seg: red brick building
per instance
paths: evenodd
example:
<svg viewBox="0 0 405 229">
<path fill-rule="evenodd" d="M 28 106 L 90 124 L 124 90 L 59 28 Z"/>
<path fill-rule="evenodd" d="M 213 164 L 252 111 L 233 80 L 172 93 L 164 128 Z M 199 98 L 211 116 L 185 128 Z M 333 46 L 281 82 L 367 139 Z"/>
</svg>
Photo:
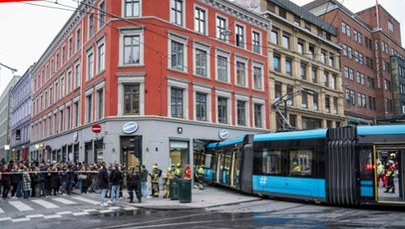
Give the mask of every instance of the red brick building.
<svg viewBox="0 0 405 229">
<path fill-rule="evenodd" d="M 405 92 L 405 85 L 402 80 L 405 76 L 402 72 L 403 67 L 400 60 L 393 67 L 391 63 L 390 57 L 397 58 L 402 61 L 405 56 L 405 50 L 401 47 L 400 25 L 398 21 L 394 18 L 380 5 L 366 9 L 357 13 L 352 12 L 335 0 L 316 0 L 302 7 L 306 9 L 334 25 L 338 28 L 337 37 L 339 43 L 342 48 L 341 59 L 345 91 L 345 114 L 348 119 L 348 124 L 372 124 L 378 122 L 394 121 L 400 119 L 405 115 L 405 102 L 404 98 Z"/>
<path fill-rule="evenodd" d="M 179 162 L 184 164 L 193 162 L 193 152 L 201 141 L 237 136 L 249 132 L 262 132 L 269 129 L 269 93 L 266 43 L 270 22 L 262 17 L 228 1 L 220 0 L 205 1 L 199 0 L 149 0 L 95 1 L 82 1 L 78 12 L 74 13 L 35 65 L 33 72 L 33 115 L 31 149 L 32 155 L 39 154 L 39 160 L 84 161 L 91 163 L 98 161 L 119 161 L 127 165 L 134 165 L 139 161 L 150 167 L 155 161 L 164 167 Z M 35 145 L 42 146 L 36 150 Z"/>
</svg>

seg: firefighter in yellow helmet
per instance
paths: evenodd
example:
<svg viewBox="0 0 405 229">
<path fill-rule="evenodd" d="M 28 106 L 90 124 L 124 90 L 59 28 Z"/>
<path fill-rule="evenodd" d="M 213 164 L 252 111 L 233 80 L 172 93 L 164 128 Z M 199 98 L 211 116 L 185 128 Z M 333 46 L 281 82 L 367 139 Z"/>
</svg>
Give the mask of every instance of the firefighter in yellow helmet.
<svg viewBox="0 0 405 229">
<path fill-rule="evenodd" d="M 176 164 L 175 174 L 175 178 L 179 179 L 182 178 L 182 173 L 183 173 L 182 171 L 181 164 L 179 163 Z"/>
<path fill-rule="evenodd" d="M 152 168 L 152 173 L 148 175 L 152 176 L 151 177 L 152 189 L 152 197 L 159 197 L 159 179 L 161 175 L 161 171 L 158 167 L 157 163 L 155 163 Z"/>
<path fill-rule="evenodd" d="M 171 167 L 170 167 L 167 169 L 167 173 L 163 175 L 163 183 L 164 193 L 163 198 L 168 198 L 170 195 L 170 182 L 174 175 L 173 174 Z"/>
</svg>

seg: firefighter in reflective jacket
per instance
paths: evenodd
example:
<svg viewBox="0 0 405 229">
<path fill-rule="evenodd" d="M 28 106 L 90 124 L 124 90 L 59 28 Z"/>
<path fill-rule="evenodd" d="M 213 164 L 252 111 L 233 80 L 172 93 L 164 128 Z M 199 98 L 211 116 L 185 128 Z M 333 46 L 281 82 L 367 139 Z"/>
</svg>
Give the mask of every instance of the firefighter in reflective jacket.
<svg viewBox="0 0 405 229">
<path fill-rule="evenodd" d="M 182 164 L 178 163 L 176 165 L 175 173 L 175 177 L 178 179 L 182 178 L 182 170 L 181 165 Z"/>
<path fill-rule="evenodd" d="M 158 167 L 157 163 L 155 163 L 152 168 L 152 173 L 148 175 L 152 176 L 151 177 L 152 189 L 152 197 L 159 197 L 159 179 L 161 175 L 161 171 Z"/>
<path fill-rule="evenodd" d="M 163 198 L 168 198 L 170 195 L 170 182 L 174 175 L 173 176 L 172 169 L 170 167 L 167 169 L 167 173 L 163 175 L 163 183 L 164 193 Z"/>
</svg>

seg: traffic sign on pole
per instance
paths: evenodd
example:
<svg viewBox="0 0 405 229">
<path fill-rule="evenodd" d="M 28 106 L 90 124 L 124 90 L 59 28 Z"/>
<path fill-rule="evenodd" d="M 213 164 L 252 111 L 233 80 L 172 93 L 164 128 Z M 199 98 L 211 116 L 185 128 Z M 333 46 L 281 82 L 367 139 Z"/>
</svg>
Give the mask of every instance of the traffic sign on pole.
<svg viewBox="0 0 405 229">
<path fill-rule="evenodd" d="M 97 134 L 101 132 L 102 129 L 100 125 L 98 124 L 94 124 L 91 129 L 92 129 L 92 132 Z"/>
</svg>

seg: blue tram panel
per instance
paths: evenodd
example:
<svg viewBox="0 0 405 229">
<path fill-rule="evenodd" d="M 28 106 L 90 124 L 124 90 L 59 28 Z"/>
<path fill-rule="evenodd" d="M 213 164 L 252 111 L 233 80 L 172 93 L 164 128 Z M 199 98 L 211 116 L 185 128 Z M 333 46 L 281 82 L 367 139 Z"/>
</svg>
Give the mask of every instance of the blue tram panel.
<svg viewBox="0 0 405 229">
<path fill-rule="evenodd" d="M 325 138 L 326 136 L 327 129 L 317 129 L 313 130 L 308 130 L 289 132 L 281 132 L 275 133 L 263 134 L 255 135 L 254 138 L 254 142 L 271 141 L 293 140 L 306 139 L 310 139 Z"/>
<path fill-rule="evenodd" d="M 272 196 L 280 196 L 291 197 L 316 200 L 321 201 L 325 201 L 326 196 L 325 183 L 325 179 L 308 178 L 304 178 L 306 179 L 291 177 L 275 176 L 257 175 L 253 175 L 253 193 L 260 194 Z"/>
</svg>

